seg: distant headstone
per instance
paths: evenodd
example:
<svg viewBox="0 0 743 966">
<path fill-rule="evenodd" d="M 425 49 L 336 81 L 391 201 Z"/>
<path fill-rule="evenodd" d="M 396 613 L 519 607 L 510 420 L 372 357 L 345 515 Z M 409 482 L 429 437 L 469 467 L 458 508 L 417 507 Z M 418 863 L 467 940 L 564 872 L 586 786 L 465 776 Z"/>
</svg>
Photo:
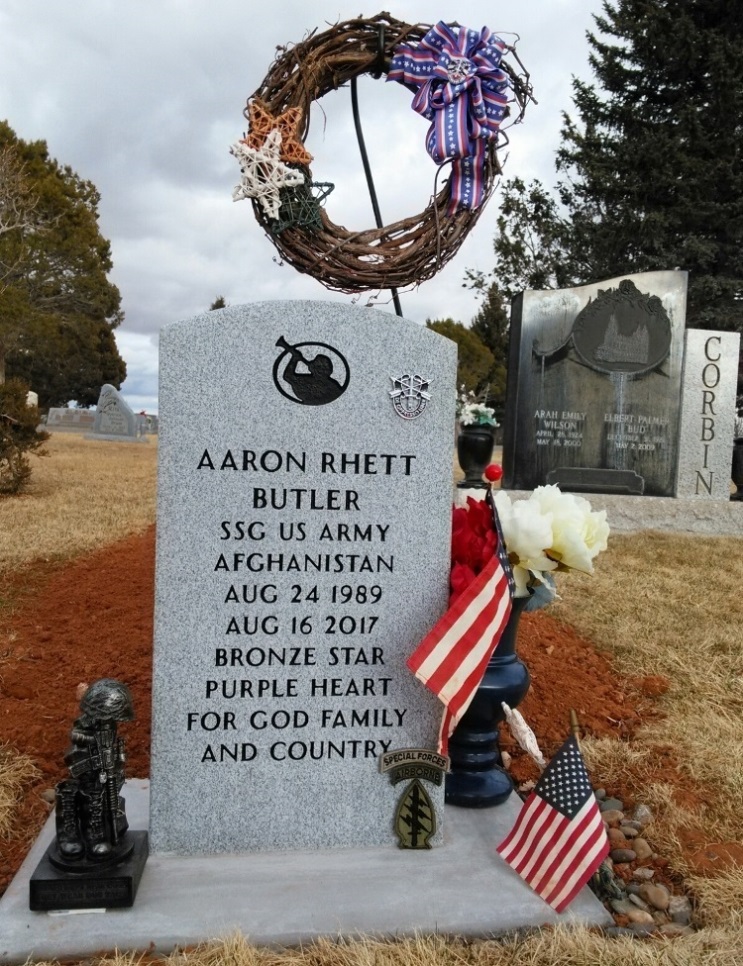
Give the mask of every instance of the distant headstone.
<svg viewBox="0 0 743 966">
<path fill-rule="evenodd" d="M 682 497 L 696 497 L 728 501 L 730 497 L 731 468 L 736 402 L 740 333 L 688 329 L 686 335 L 677 496 Z"/>
<path fill-rule="evenodd" d="M 91 410 L 66 408 L 62 407 L 51 407 L 48 412 L 46 422 L 46 429 L 58 432 L 86 432 L 92 430 L 95 422 L 95 412 Z"/>
<path fill-rule="evenodd" d="M 158 432 L 158 417 L 144 412 L 137 413 L 137 430 L 140 435 L 157 434 Z"/>
<path fill-rule="evenodd" d="M 216 310 L 163 328 L 160 338 L 160 419 L 152 760 L 151 849 L 187 853 L 395 845 L 394 816 L 406 788 L 380 771 L 380 755 L 402 749 L 436 749 L 442 706 L 405 666 L 406 659 L 447 606 L 457 347 L 431 330 L 375 310 L 321 302 L 271 302 Z M 444 788 L 424 782 L 440 824 Z M 431 771 L 419 757 L 415 766 L 424 777 Z"/>
<path fill-rule="evenodd" d="M 676 484 L 687 273 L 670 271 L 640 274 L 564 290 L 523 292 L 513 303 L 503 458 L 505 489 L 527 489 L 554 482 L 564 490 L 673 496 Z"/>
<path fill-rule="evenodd" d="M 27 391 L 26 402 L 27 407 L 31 408 L 35 407 L 38 408 L 38 393 L 31 391 Z"/>
<path fill-rule="evenodd" d="M 102 387 L 97 406 L 92 433 L 89 438 L 122 441 L 146 441 L 139 431 L 138 418 L 116 388 L 111 385 L 107 384 Z"/>
</svg>

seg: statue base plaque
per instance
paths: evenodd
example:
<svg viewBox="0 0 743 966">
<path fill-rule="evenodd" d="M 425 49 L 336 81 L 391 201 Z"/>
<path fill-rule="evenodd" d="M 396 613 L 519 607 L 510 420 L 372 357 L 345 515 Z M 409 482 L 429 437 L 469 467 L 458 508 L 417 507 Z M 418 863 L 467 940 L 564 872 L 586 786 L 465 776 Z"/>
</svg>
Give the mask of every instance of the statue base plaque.
<svg viewBox="0 0 743 966">
<path fill-rule="evenodd" d="M 29 906 L 32 911 L 45 911 L 106 908 L 127 908 L 133 905 L 149 852 L 148 833 L 144 831 L 126 832 L 125 842 L 132 847 L 117 864 L 82 862 L 78 871 L 63 871 L 60 867 L 56 840 L 50 844 L 30 879 L 30 901 Z M 73 863 L 68 862 L 64 864 L 68 870 Z"/>
</svg>

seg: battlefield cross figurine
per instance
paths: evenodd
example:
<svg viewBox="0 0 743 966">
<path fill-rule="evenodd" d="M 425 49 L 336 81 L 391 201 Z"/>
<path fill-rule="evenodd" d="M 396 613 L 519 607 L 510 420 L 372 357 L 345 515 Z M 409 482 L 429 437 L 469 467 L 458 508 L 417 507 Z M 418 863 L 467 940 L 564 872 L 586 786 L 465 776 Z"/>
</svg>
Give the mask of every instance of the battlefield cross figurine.
<svg viewBox="0 0 743 966">
<path fill-rule="evenodd" d="M 128 825 L 121 790 L 124 784 L 124 742 L 117 734 L 117 722 L 131 721 L 134 717 L 131 695 L 126 685 L 111 679 L 100 679 L 85 691 L 80 704 L 81 716 L 75 721 L 71 734 L 71 746 L 64 758 L 71 776 L 57 784 L 56 791 L 56 826 L 58 851 L 63 860 L 74 862 L 84 859 L 107 861 L 120 858 L 127 849 L 124 840 Z"/>
<path fill-rule="evenodd" d="M 80 700 L 80 713 L 71 730 L 71 744 L 64 758 L 70 775 L 56 785 L 55 837 L 30 879 L 30 909 L 37 910 L 128 907 L 132 905 L 148 854 L 148 836 L 146 831 L 130 831 L 122 792 L 125 782 L 124 740 L 117 733 L 118 724 L 135 718 L 131 694 L 126 684 L 104 677 L 86 688 Z"/>
</svg>

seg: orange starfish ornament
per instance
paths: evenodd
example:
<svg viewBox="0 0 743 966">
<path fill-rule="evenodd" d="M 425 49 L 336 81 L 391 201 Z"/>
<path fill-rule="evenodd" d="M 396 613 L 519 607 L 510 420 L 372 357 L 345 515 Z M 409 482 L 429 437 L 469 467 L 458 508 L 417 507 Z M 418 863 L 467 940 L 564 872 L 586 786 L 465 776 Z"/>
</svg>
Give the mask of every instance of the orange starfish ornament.
<svg viewBox="0 0 743 966">
<path fill-rule="evenodd" d="M 257 98 L 248 104 L 249 116 L 249 131 L 245 142 L 250 148 L 257 149 L 263 146 L 269 133 L 273 130 L 278 130 L 281 134 L 281 150 L 280 159 L 285 162 L 307 165 L 313 160 L 313 156 L 304 148 L 298 130 L 302 120 L 303 113 L 301 107 L 290 108 L 278 117 L 272 115 L 265 104 Z"/>
</svg>

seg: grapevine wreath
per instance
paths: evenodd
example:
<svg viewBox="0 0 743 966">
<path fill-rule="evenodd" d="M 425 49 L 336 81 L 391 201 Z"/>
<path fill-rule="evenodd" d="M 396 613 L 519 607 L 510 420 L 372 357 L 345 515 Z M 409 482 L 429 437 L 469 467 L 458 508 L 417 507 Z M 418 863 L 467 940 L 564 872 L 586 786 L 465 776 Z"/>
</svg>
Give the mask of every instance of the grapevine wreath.
<svg viewBox="0 0 743 966">
<path fill-rule="evenodd" d="M 348 20 L 320 33 L 313 31 L 301 43 L 278 48 L 278 56 L 243 111 L 250 125 L 247 135 L 230 149 L 239 162 L 243 176 L 232 197 L 251 199 L 256 217 L 284 260 L 330 289 L 349 293 L 410 286 L 431 278 L 453 257 L 477 221 L 501 170 L 496 156 L 502 120 L 510 114 L 509 102 L 517 104 L 516 122 L 522 118 L 532 90 L 515 52 L 487 28 L 477 31 L 454 24 L 410 25 L 382 12 L 373 18 Z M 423 212 L 382 227 L 353 232 L 331 221 L 321 203 L 334 186 L 314 181 L 309 165 L 313 158 L 304 147 L 312 103 L 364 73 L 380 77 L 385 73 L 414 92 L 413 109 L 431 121 L 426 147 L 437 165 L 451 162 L 450 176 Z M 518 72 L 501 58 L 508 52 L 522 70 Z"/>
</svg>

